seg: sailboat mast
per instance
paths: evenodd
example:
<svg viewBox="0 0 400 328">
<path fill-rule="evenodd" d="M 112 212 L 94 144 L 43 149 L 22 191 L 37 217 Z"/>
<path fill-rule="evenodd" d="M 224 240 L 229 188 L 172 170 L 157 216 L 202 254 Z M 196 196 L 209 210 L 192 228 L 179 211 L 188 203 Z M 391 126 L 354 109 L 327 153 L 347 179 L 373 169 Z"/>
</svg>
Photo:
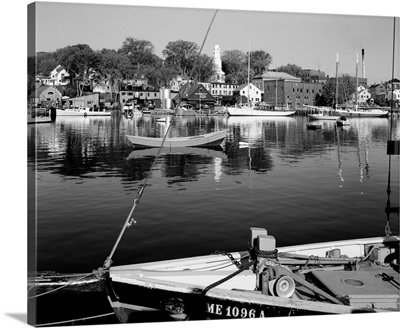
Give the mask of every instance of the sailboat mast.
<svg viewBox="0 0 400 328">
<path fill-rule="evenodd" d="M 336 76 L 335 93 L 335 107 L 337 110 L 338 104 L 338 67 L 339 59 L 339 55 L 337 52 L 336 61 Z"/>
<path fill-rule="evenodd" d="M 249 47 L 248 64 L 248 74 L 247 93 L 248 103 L 249 107 L 251 105 L 250 102 L 250 92 L 249 88 L 250 80 L 250 58 L 251 54 L 250 49 L 250 39 L 249 41 Z"/>
<path fill-rule="evenodd" d="M 356 100 L 355 98 L 356 103 L 355 108 L 357 111 L 358 107 L 358 65 L 359 67 L 358 53 L 356 53 L 356 90 L 355 94 Z"/>
</svg>

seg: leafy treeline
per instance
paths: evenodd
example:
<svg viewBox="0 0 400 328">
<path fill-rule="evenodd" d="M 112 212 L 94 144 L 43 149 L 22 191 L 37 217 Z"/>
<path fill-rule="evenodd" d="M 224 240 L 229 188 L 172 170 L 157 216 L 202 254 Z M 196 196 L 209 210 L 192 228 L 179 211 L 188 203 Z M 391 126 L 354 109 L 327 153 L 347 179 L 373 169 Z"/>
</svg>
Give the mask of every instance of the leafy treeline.
<svg viewBox="0 0 400 328">
<path fill-rule="evenodd" d="M 148 88 L 157 90 L 161 87 L 169 87 L 170 80 L 178 75 L 189 77 L 195 81 L 209 81 L 215 73 L 212 56 L 205 54 L 199 54 L 199 46 L 194 42 L 179 40 L 169 42 L 162 52 L 163 59 L 154 54 L 154 46 L 150 41 L 136 39 L 132 37 L 127 37 L 119 49 L 103 49 L 95 52 L 88 44 L 79 44 L 62 48 L 52 52 L 38 52 L 35 58 L 28 58 L 28 95 L 35 89 L 35 74 L 47 76 L 58 65 L 62 65 L 70 75 L 70 83 L 65 89 L 65 94 L 69 96 L 81 95 L 85 87 L 96 81 L 105 80 L 109 81 L 112 88 L 112 93 L 116 94 L 124 84 L 124 80 L 145 78 L 148 82 Z M 246 83 L 248 74 L 248 54 L 238 50 L 230 50 L 224 52 L 221 57 L 222 61 L 222 68 L 226 75 L 226 83 L 241 84 Z M 260 74 L 267 70 L 272 61 L 271 55 L 262 50 L 250 52 L 250 77 Z"/>
<path fill-rule="evenodd" d="M 38 52 L 35 57 L 28 58 L 28 96 L 35 88 L 35 74 L 48 76 L 53 69 L 60 64 L 70 75 L 70 83 L 64 87 L 64 94 L 71 97 L 80 96 L 86 88 L 92 89 L 94 83 L 106 80 L 111 87 L 111 93 L 115 98 L 121 88 L 125 86 L 124 81 L 143 78 L 148 81 L 147 90 L 158 90 L 162 87 L 170 87 L 171 80 L 178 75 L 189 77 L 196 82 L 207 82 L 214 76 L 215 72 L 212 56 L 205 54 L 199 54 L 199 46 L 194 42 L 179 40 L 169 42 L 162 52 L 163 59 L 154 54 L 154 46 L 150 41 L 127 37 L 119 49 L 103 49 L 95 52 L 88 44 L 79 44 L 65 47 L 52 52 Z M 226 83 L 239 85 L 247 83 L 247 79 L 264 73 L 272 63 L 272 56 L 264 50 L 257 50 L 245 53 L 239 50 L 228 50 L 221 53 L 222 69 L 225 73 Z M 333 95 L 332 84 L 328 83 L 322 94 L 317 96 L 319 104 L 331 104 Z M 278 67 L 277 70 L 298 77 L 302 68 L 294 64 L 289 64 Z"/>
</svg>

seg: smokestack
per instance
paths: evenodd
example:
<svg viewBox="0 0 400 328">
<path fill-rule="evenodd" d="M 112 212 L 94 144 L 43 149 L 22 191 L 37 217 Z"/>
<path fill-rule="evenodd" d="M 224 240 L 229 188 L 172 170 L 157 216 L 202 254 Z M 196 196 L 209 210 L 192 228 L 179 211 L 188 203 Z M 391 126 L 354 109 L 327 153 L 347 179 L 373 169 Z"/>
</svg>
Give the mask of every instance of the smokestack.
<svg viewBox="0 0 400 328">
<path fill-rule="evenodd" d="M 364 49 L 362 49 L 362 78 L 365 78 L 365 66 L 364 53 Z"/>
</svg>

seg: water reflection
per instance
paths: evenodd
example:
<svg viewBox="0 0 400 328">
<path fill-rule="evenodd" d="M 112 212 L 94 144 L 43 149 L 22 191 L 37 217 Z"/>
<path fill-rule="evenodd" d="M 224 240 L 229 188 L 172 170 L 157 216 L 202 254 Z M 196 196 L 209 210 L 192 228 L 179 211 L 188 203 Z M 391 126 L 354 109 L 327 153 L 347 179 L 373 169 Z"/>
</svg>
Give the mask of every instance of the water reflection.
<svg viewBox="0 0 400 328">
<path fill-rule="evenodd" d="M 355 147 L 357 154 L 360 182 L 369 177 L 371 168 L 369 159 L 371 143 L 384 143 L 388 136 L 388 119 L 352 119 L 350 128 L 340 129 L 332 122 L 322 122 L 322 130 L 307 130 L 305 126 L 306 119 L 302 117 L 266 118 L 252 117 L 168 117 L 166 124 L 158 124 L 152 116 L 128 119 L 117 114 L 111 117 L 87 118 L 59 118 L 50 125 L 28 126 L 28 162 L 37 164 L 37 170 L 49 170 L 53 173 L 65 176 L 82 177 L 98 171 L 107 171 L 111 174 L 137 180 L 143 179 L 144 174 L 150 167 L 155 155 L 148 150 L 141 153 L 136 150 L 132 151 L 132 147 L 126 139 L 126 134 L 163 137 L 170 126 L 170 136 L 185 136 L 211 132 L 228 126 L 229 130 L 224 151 L 220 155 L 208 153 L 208 156 L 198 156 L 200 162 L 194 166 L 203 164 L 202 161 L 212 162 L 216 158 L 221 171 L 225 170 L 227 174 L 239 174 L 245 170 L 260 172 L 267 172 L 273 170 L 277 158 L 283 164 L 292 165 L 310 156 L 326 154 L 333 148 L 337 148 L 339 166 L 341 166 L 341 148 L 349 146 Z M 163 155 L 160 160 L 164 161 L 166 176 L 195 177 L 198 173 L 189 163 L 190 155 L 185 152 L 174 155 L 163 150 Z M 394 134 L 398 134 L 398 125 L 394 124 Z M 339 168 L 341 179 L 343 179 L 342 168 Z"/>
<path fill-rule="evenodd" d="M 135 149 L 125 136 L 129 134 L 161 136 L 165 133 L 167 125 L 158 124 L 152 116 L 133 119 L 115 115 L 106 118 L 58 118 L 52 124 L 28 126 L 28 166 L 37 173 L 38 216 L 41 222 L 38 234 L 40 258 L 39 265 L 45 269 L 82 271 L 77 262 L 91 264 L 90 256 L 103 258 L 121 227 L 112 220 L 124 219 L 135 194 L 150 173 L 149 186 L 139 208 L 141 218 L 140 236 L 133 234 L 121 252 L 121 262 L 130 262 L 133 255 L 138 260 L 149 261 L 149 256 L 131 248 L 130 243 L 146 244 L 155 260 L 160 251 L 168 258 L 176 254 L 186 255 L 203 254 L 218 248 L 237 249 L 236 240 L 246 239 L 248 225 L 271 228 L 279 238 L 280 245 L 325 240 L 377 235 L 381 226 L 382 209 L 386 201 L 386 193 L 388 160 L 386 153 L 389 121 L 385 119 L 352 119 L 350 128 L 337 128 L 334 122 L 323 122 L 320 130 L 307 130 L 305 117 L 275 118 L 170 117 L 171 135 L 192 135 L 228 128 L 225 148 L 218 151 L 198 148 L 163 149 L 155 162 L 158 149 Z M 86 248 L 85 254 L 75 254 L 75 259 L 46 251 L 56 243 L 66 252 L 72 235 L 75 242 L 71 247 Z M 399 157 L 394 157 L 392 167 L 392 199 L 398 199 Z M 165 234 L 156 243 L 148 245 L 152 231 L 158 230 L 161 225 Z M 194 245 L 183 251 L 181 245 L 193 241 L 190 235 L 199 235 L 205 245 Z M 168 243 L 172 238 L 176 241 L 175 248 L 159 250 L 159 243 Z M 88 232 L 94 226 L 97 234 L 90 234 L 91 242 L 98 247 L 87 248 Z M 394 135 L 399 135 L 399 125 L 395 122 Z M 227 233 L 238 238 L 225 238 Z M 397 222 L 391 230 L 398 231 Z"/>
</svg>

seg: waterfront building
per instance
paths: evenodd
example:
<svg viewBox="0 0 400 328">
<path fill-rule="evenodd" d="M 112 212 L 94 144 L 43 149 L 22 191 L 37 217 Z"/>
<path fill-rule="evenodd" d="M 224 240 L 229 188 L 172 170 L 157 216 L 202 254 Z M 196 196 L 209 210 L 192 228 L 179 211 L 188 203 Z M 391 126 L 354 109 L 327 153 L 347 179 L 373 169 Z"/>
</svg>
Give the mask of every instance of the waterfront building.
<svg viewBox="0 0 400 328">
<path fill-rule="evenodd" d="M 36 78 L 36 86 L 45 85 L 51 85 L 58 86 L 65 85 L 69 84 L 70 80 L 69 79 L 69 74 L 61 65 L 57 65 L 50 73 L 48 76 L 40 75 L 36 75 L 35 80 Z"/>
<path fill-rule="evenodd" d="M 301 82 L 301 78 L 296 77 L 284 72 L 272 71 L 267 71 L 262 74 L 256 76 L 252 79 L 252 83 L 258 88 L 263 91 L 265 90 L 264 83 L 267 82 L 281 80 L 283 80 L 289 82 Z"/>
<path fill-rule="evenodd" d="M 325 73 L 320 71 L 320 70 L 307 69 L 303 69 L 299 71 L 300 78 L 301 78 L 303 82 L 312 83 L 319 83 L 319 82 L 323 83 L 326 81 L 326 77 Z"/>
<path fill-rule="evenodd" d="M 371 93 L 364 87 L 360 85 L 359 85 L 357 89 L 357 103 L 360 104 L 366 104 L 371 98 Z M 353 99 L 355 99 L 355 95 L 353 95 Z"/>
<path fill-rule="evenodd" d="M 238 102 L 247 102 L 249 101 L 254 104 L 262 101 L 262 93 L 261 89 L 260 89 L 252 83 L 251 82 L 248 84 L 244 84 L 236 88 L 233 92 L 233 96 L 240 96 L 240 101 Z"/>
<path fill-rule="evenodd" d="M 189 77 L 185 76 L 177 75 L 176 77 L 171 80 L 169 86 L 171 91 L 174 92 L 179 92 L 181 86 L 190 81 Z"/>
<path fill-rule="evenodd" d="M 145 105 L 150 102 L 156 107 L 159 108 L 161 107 L 161 95 L 159 91 L 144 90 L 140 88 L 131 89 L 133 88 L 125 88 L 119 91 L 119 101 L 122 108 L 126 102 L 132 102 Z"/>
<path fill-rule="evenodd" d="M 316 96 L 322 94 L 323 84 L 321 83 L 313 83 L 290 81 L 281 79 L 275 80 L 264 81 L 264 102 L 279 107 L 288 107 L 294 109 L 300 108 L 304 105 L 314 105 Z"/>
<path fill-rule="evenodd" d="M 195 83 L 187 83 L 182 86 L 177 97 L 174 98 L 176 102 L 180 101 L 181 105 L 186 103 L 192 105 L 196 108 L 206 108 L 215 105 L 216 101 L 215 99 L 203 84 L 199 83 L 193 84 Z"/>
<path fill-rule="evenodd" d="M 399 104 L 400 100 L 400 89 L 396 89 L 392 91 L 389 91 L 386 96 L 386 100 L 387 100 L 389 104 L 392 99 L 392 95 L 393 97 L 393 102 Z"/>
<path fill-rule="evenodd" d="M 320 82 L 305 82 L 299 77 L 293 76 L 284 72 L 268 71 L 263 74 L 255 77 L 252 81 L 256 86 L 259 86 L 263 92 L 263 101 L 274 106 L 283 107 L 287 106 L 294 109 L 302 107 L 304 105 L 313 105 L 317 94 L 321 95 L 324 83 Z"/>
<path fill-rule="evenodd" d="M 102 80 L 97 80 L 93 81 L 93 92 L 108 93 L 112 93 L 113 88 L 109 80 L 107 79 L 100 79 Z"/>
<path fill-rule="evenodd" d="M 367 88 L 367 78 L 357 77 L 359 78 L 348 75 L 341 75 L 343 76 L 339 76 L 338 79 L 339 84 L 343 84 L 354 85 L 358 82 L 358 86 L 362 86 L 365 88 Z"/>
<path fill-rule="evenodd" d="M 41 85 L 34 91 L 30 94 L 29 99 L 29 104 L 32 105 L 39 106 L 43 106 L 57 104 L 61 104 L 62 96 L 62 89 L 60 86 L 50 85 Z"/>
<path fill-rule="evenodd" d="M 216 101 L 216 105 L 221 105 L 222 103 L 223 98 L 230 97 L 232 97 L 234 92 L 239 86 L 240 85 L 218 82 L 201 82 L 201 83 L 209 92 L 215 99 Z"/>
<path fill-rule="evenodd" d="M 368 90 L 370 93 L 372 98 L 375 99 L 376 99 L 378 95 L 386 95 L 387 91 L 387 88 L 385 84 L 383 83 L 379 83 L 381 84 L 375 84 L 370 86 Z"/>
<path fill-rule="evenodd" d="M 64 106 L 70 108 L 74 107 L 93 108 L 100 108 L 100 93 L 89 93 L 91 94 L 86 94 L 81 96 L 70 98 L 63 100 Z"/>
</svg>

